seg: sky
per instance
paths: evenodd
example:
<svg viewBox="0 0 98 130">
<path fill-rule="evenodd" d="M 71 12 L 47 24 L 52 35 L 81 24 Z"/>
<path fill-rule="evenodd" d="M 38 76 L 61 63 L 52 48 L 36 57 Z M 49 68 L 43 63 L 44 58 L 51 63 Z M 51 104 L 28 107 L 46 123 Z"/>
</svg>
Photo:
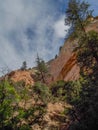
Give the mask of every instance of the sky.
<svg viewBox="0 0 98 130">
<path fill-rule="evenodd" d="M 11 70 L 18 69 L 21 67 L 23 61 L 26 61 L 27 63 L 28 68 L 36 65 L 36 61 L 37 53 L 38 53 L 40 57 L 47 61 L 54 58 L 57 53 L 58 55 L 59 49 L 59 47 L 63 45 L 64 43 L 64 38 L 66 37 L 69 27 L 68 25 L 64 26 L 64 20 L 66 16 L 65 13 L 66 8 L 68 0 L 0 0 L 0 73 L 4 71 L 3 70 L 7 69 Z M 97 0 L 89 0 L 90 5 L 91 3 L 91 8 L 95 9 L 94 15 L 98 14 L 97 10 L 98 4 Z"/>
</svg>

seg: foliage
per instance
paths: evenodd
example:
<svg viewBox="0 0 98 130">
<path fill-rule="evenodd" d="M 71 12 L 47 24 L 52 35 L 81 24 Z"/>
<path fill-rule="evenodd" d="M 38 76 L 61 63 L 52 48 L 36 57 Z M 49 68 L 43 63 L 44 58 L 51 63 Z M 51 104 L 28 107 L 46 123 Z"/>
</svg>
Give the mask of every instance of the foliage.
<svg viewBox="0 0 98 130">
<path fill-rule="evenodd" d="M 37 82 L 37 84 L 36 82 L 33 90 L 36 94 L 37 97 L 38 95 L 38 99 L 40 99 L 43 104 L 47 104 L 49 100 L 50 96 L 50 91 L 48 87 L 44 84 L 39 82 Z"/>
<path fill-rule="evenodd" d="M 98 109 L 98 103 L 96 99 L 98 98 L 98 80 L 97 82 L 98 76 L 98 39 L 98 33 L 93 31 L 91 31 L 87 33 L 87 37 L 85 39 L 85 36 L 81 36 L 81 37 L 79 40 L 79 46 L 77 52 L 77 60 L 78 64 L 80 67 L 80 73 L 81 77 L 78 81 L 78 82 L 76 81 L 68 86 L 70 90 L 69 92 L 67 89 L 67 93 L 69 93 L 69 97 L 67 97 L 69 104 L 70 102 L 73 106 L 72 110 L 70 110 L 69 114 L 70 114 L 72 122 L 73 122 L 70 127 L 70 130 L 72 129 L 73 130 L 75 129 L 80 130 L 86 130 L 98 128 L 98 122 L 97 124 L 98 118 L 98 112 L 97 107 Z M 78 94 L 76 95 L 73 94 L 75 89 L 75 91 L 77 90 Z M 75 86 L 79 86 L 79 87 L 75 87 Z M 76 88 L 80 88 L 78 89 Z"/>
<path fill-rule="evenodd" d="M 98 118 L 98 112 L 97 107 L 98 109 L 98 104 L 96 99 L 98 96 L 98 89 L 94 83 L 94 82 L 91 81 L 91 79 L 82 79 L 81 81 L 80 79 L 81 89 L 79 96 L 79 100 L 77 103 L 76 101 L 72 104 L 73 106 L 72 111 L 71 109 L 69 113 L 71 117 L 71 120 L 74 122 L 71 124 L 71 128 L 70 129 L 84 130 L 95 129 L 95 127 L 98 128 L 98 122 L 97 124 Z"/>
<path fill-rule="evenodd" d="M 67 101 L 73 106 L 71 110 L 69 110 L 70 119 L 71 121 L 71 125 L 69 126 L 69 130 L 83 130 L 98 129 L 98 104 L 97 100 L 98 96 L 98 80 L 97 82 L 98 76 L 98 33 L 94 31 L 91 31 L 87 33 L 85 30 L 85 26 L 88 21 L 88 17 L 91 15 L 92 11 L 88 10 L 89 6 L 89 4 L 84 1 L 83 2 L 76 0 L 70 0 L 69 3 L 66 13 L 67 15 L 67 22 L 71 23 L 73 25 L 71 29 L 73 33 L 74 31 L 79 33 L 77 33 L 78 41 L 78 45 L 79 45 L 76 50 L 77 54 L 77 62 L 80 67 L 80 72 L 81 78 L 77 81 L 72 82 L 67 84 L 67 92 L 68 96 L 67 97 Z"/>
<path fill-rule="evenodd" d="M 61 101 L 65 101 L 72 104 L 75 102 L 78 102 L 79 100 L 79 96 L 81 89 L 81 85 L 79 81 L 78 80 L 76 81 L 71 81 L 65 82 L 61 80 L 62 81 L 58 81 L 51 86 L 51 92 L 53 97 L 56 98 Z"/>
<path fill-rule="evenodd" d="M 22 83 L 13 83 L 12 81 L 4 80 L 5 81 L 0 81 L 0 129 L 3 130 L 7 129 L 14 130 L 31 130 L 33 125 L 36 124 L 42 125 L 41 124 L 43 121 L 44 114 L 46 113 L 46 109 L 47 105 L 46 104 L 48 100 L 48 87 L 42 85 L 42 90 L 40 87 L 35 89 L 31 92 L 30 88 L 29 88 Z M 34 97 L 35 103 L 33 105 L 29 104 L 28 106 L 28 102 L 32 97 L 33 99 L 32 94 Z M 37 95 L 41 95 L 39 96 L 35 96 Z M 40 91 L 40 94 L 39 93 L 38 91 Z M 37 101 L 39 101 L 40 102 L 35 102 Z M 40 99 L 37 98 L 41 97 L 40 98 Z M 40 101 L 41 98 L 41 103 Z M 18 86 L 18 90 L 17 88 Z"/>
<path fill-rule="evenodd" d="M 71 105 L 76 104 L 80 101 L 80 97 L 81 87 L 80 81 L 76 80 L 78 81 L 70 81 L 65 84 L 66 96 L 66 98 L 67 102 L 73 104 Z"/>
<path fill-rule="evenodd" d="M 89 31 L 91 32 L 88 32 L 87 36 L 88 36 L 87 38 L 83 37 L 82 36 L 79 43 L 78 54 L 77 61 L 80 66 L 83 72 L 83 68 L 86 75 L 87 72 L 87 75 L 89 70 L 89 74 L 93 73 L 94 72 L 93 70 L 97 69 L 98 65 L 97 62 L 98 64 L 98 33 L 94 31 Z"/>
<path fill-rule="evenodd" d="M 97 83 L 98 74 L 97 69 L 98 71 L 98 33 L 93 31 L 89 31 L 87 35 L 89 37 L 86 39 L 83 37 L 81 37 L 80 45 L 83 46 L 79 49 L 78 53 L 78 57 L 77 60 L 80 66 L 81 74 L 82 75 L 85 82 L 81 81 L 82 90 L 80 94 L 80 99 L 81 99 L 77 106 L 75 106 L 76 111 L 79 113 L 80 117 L 81 124 L 81 129 L 87 130 L 91 129 L 95 129 L 95 125 L 97 129 L 98 127 L 98 122 L 97 124 L 98 118 L 98 109 L 97 111 L 98 104 L 96 99 L 98 98 L 98 81 Z M 79 123 L 78 126 L 79 127 Z"/>
<path fill-rule="evenodd" d="M 21 70 L 26 70 L 27 68 L 27 62 L 25 60 L 22 64 Z"/>
<path fill-rule="evenodd" d="M 20 130 L 31 130 L 31 128 L 27 125 L 22 125 L 20 128 Z"/>
<path fill-rule="evenodd" d="M 17 102 L 17 97 L 18 99 L 17 93 L 12 85 L 6 80 L 4 81 L 0 81 L 0 128 L 3 129 L 6 127 L 6 130 L 8 126 L 9 127 L 12 123 L 11 119 L 13 118 L 14 110 L 14 105 L 12 108 L 12 104 L 14 104 L 14 102 Z"/>
<path fill-rule="evenodd" d="M 89 6 L 88 2 L 77 0 L 69 0 L 67 10 L 66 8 L 66 13 L 65 24 L 71 24 L 71 30 L 72 32 L 75 31 L 77 32 L 77 30 L 79 35 L 79 32 L 87 33 L 85 31 L 85 26 L 87 25 L 88 21 L 88 19 L 87 18 L 92 15 L 92 10 L 89 10 Z"/>
<path fill-rule="evenodd" d="M 61 98 L 66 95 L 65 94 L 64 87 L 65 83 L 62 79 L 61 81 L 58 81 L 52 84 L 50 89 L 53 97 Z"/>
<path fill-rule="evenodd" d="M 37 70 L 35 78 L 36 81 L 41 81 L 42 83 L 46 83 L 46 78 L 48 75 L 48 69 L 46 63 L 45 64 L 44 60 L 40 59 L 38 55 L 37 56 L 37 61 L 36 59 L 37 66 Z"/>
</svg>

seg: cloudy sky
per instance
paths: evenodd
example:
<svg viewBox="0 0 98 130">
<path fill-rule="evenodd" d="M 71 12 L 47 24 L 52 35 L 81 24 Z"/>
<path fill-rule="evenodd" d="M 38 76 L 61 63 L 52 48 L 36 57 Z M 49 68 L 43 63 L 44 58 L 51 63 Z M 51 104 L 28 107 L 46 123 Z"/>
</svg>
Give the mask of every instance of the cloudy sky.
<svg viewBox="0 0 98 130">
<path fill-rule="evenodd" d="M 59 48 L 64 42 L 64 38 L 66 35 L 69 27 L 64 25 L 65 11 L 67 4 L 68 0 L 0 0 L 0 70 L 7 67 L 11 70 L 20 68 L 23 61 L 27 62 L 28 67 L 31 67 L 35 65 L 35 61 L 37 53 L 38 53 L 40 57 L 47 61 L 50 59 L 54 58 L 57 53 L 58 55 Z M 96 9 L 98 8 L 98 4 L 97 0 L 89 0 L 89 1 L 92 5 L 91 7 Z M 97 13 L 97 11 L 95 11 L 95 16 Z"/>
</svg>

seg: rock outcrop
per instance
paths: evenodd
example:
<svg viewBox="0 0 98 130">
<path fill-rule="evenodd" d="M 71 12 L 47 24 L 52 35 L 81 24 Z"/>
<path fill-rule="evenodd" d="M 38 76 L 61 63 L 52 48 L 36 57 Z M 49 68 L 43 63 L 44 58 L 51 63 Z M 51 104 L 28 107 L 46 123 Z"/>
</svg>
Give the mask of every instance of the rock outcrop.
<svg viewBox="0 0 98 130">
<path fill-rule="evenodd" d="M 73 41 L 69 39 L 65 42 L 65 43 L 61 50 L 61 52 L 60 52 L 58 57 L 54 60 L 51 62 L 50 67 L 50 72 L 52 76 L 54 81 L 59 80 L 66 80 L 64 81 L 77 80 L 75 79 L 79 78 L 79 68 L 76 62 L 76 55 L 77 54 L 73 53 L 73 50 L 77 44 L 77 40 L 73 40 Z"/>
<path fill-rule="evenodd" d="M 9 79 L 15 82 L 17 82 L 24 81 L 25 83 L 25 85 L 34 85 L 34 81 L 31 75 L 32 74 L 31 71 L 27 70 L 22 71 L 24 70 L 15 70 L 17 71 L 13 71 L 6 75 L 6 79 L 8 76 Z"/>
<path fill-rule="evenodd" d="M 62 47 L 60 52 L 57 58 L 51 61 L 50 68 L 50 72 L 52 76 L 52 80 L 54 81 L 59 80 L 63 80 L 68 81 L 75 80 L 79 78 L 79 74 L 80 70 L 78 65 L 77 64 L 76 59 L 76 55 L 73 51 L 73 49 L 77 46 L 77 42 L 78 40 L 73 39 L 75 40 L 73 40 L 69 38 L 70 39 L 67 39 Z M 96 17 L 95 17 L 86 28 L 86 30 L 87 32 L 93 30 L 97 32 L 98 32 L 98 18 Z"/>
</svg>

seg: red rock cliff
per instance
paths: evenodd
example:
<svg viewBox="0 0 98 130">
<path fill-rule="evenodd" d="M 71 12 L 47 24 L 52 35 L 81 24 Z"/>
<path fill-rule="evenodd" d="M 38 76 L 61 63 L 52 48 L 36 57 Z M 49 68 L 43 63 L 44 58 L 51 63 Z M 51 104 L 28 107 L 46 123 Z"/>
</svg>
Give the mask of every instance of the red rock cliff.
<svg viewBox="0 0 98 130">
<path fill-rule="evenodd" d="M 77 44 L 77 40 L 72 40 L 68 39 L 64 44 L 64 45 L 61 50 L 59 55 L 56 59 L 52 60 L 51 64 L 50 65 L 50 72 L 52 76 L 52 78 L 54 81 L 59 80 L 63 80 L 68 81 L 75 80 L 79 78 L 79 71 L 80 71 L 79 67 L 76 62 L 76 55 L 77 54 L 73 53 L 73 49 L 76 45 Z M 87 26 L 86 31 L 94 30 L 98 32 L 98 19 L 93 19 L 95 20 L 91 21 L 91 23 Z"/>
</svg>

